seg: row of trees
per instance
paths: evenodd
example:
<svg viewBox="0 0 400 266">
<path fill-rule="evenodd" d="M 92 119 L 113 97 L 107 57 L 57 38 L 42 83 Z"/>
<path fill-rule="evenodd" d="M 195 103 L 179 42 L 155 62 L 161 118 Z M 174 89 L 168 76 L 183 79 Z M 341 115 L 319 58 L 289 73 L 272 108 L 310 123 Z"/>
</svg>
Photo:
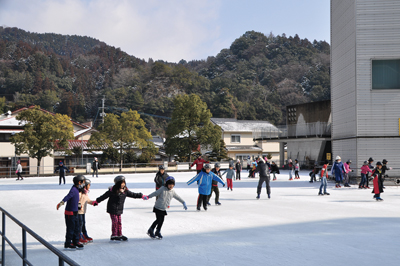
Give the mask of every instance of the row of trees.
<svg viewBox="0 0 400 266">
<path fill-rule="evenodd" d="M 176 156 L 177 160 L 191 161 L 191 154 L 201 146 L 210 148 L 219 160 L 225 153 L 223 140 L 221 143 L 221 128 L 210 121 L 211 113 L 207 106 L 198 95 L 192 94 L 190 95 L 179 95 L 174 100 L 174 109 L 171 121 L 168 125 L 167 131 L 168 137 L 165 144 L 167 154 Z M 153 159 L 158 150 L 151 140 L 152 136 L 145 126 L 145 122 L 141 118 L 137 111 L 130 110 L 119 115 L 108 113 L 104 120 L 104 123 L 99 126 L 98 131 L 93 133 L 88 143 L 89 147 L 96 150 L 103 150 L 103 159 L 120 160 L 120 172 L 124 162 L 138 160 L 136 155 L 139 150 L 141 154 L 139 160 L 148 162 Z M 74 139 L 72 123 L 67 115 L 57 114 L 42 111 L 39 106 L 23 111 L 17 115 L 17 119 L 24 123 L 23 132 L 13 135 L 10 142 L 15 145 L 17 154 L 26 154 L 38 160 L 38 168 L 42 158 L 51 155 L 53 150 L 61 150 L 70 155 L 79 151 L 68 150 L 68 140 Z"/>
</svg>

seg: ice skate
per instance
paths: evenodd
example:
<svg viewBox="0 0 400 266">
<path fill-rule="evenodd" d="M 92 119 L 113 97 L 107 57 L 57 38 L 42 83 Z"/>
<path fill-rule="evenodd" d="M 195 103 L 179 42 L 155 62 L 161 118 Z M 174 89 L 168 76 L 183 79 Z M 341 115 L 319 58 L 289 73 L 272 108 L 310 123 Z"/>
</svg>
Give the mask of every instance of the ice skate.
<svg viewBox="0 0 400 266">
<path fill-rule="evenodd" d="M 159 230 L 158 229 L 155 233 L 155 235 L 156 239 L 161 240 L 162 240 L 163 236 L 161 234 Z"/>
<path fill-rule="evenodd" d="M 147 234 L 148 234 L 150 238 L 155 239 L 154 230 L 154 229 L 150 227 L 147 232 Z"/>
</svg>

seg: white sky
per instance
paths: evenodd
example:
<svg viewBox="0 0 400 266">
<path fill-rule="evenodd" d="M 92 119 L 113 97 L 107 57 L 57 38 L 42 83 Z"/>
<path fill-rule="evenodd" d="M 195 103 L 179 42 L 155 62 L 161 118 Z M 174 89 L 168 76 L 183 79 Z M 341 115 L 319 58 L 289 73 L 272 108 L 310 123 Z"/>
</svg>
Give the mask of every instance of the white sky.
<svg viewBox="0 0 400 266">
<path fill-rule="evenodd" d="M 112 46 L 119 47 L 124 51 L 139 58 L 177 62 L 181 59 L 189 60 L 198 59 L 205 59 L 209 56 L 215 56 L 221 49 L 228 48 L 234 40 L 242 35 L 247 31 L 252 30 L 268 34 L 272 31 L 276 36 L 284 33 L 288 36 L 298 35 L 302 38 L 308 38 L 311 42 L 315 39 L 330 42 L 330 0 L 200 0 L 149 0 L 145 1 L 131 0 L 0 0 L 0 26 L 17 27 L 27 31 L 42 33 L 49 32 L 73 35 L 89 36 L 100 40 Z"/>
</svg>

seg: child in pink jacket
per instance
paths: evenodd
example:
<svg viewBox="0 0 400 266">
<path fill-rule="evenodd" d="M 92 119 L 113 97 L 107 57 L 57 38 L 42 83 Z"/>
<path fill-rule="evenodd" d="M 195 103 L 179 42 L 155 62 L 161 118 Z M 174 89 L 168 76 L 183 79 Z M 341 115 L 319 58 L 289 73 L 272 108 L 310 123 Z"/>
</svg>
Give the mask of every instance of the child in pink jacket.
<svg viewBox="0 0 400 266">
<path fill-rule="evenodd" d="M 368 188 L 365 185 L 367 178 L 366 174 L 369 172 L 372 173 L 371 169 L 369 168 L 368 163 L 367 161 L 364 161 L 363 166 L 361 168 L 361 181 L 359 185 L 360 190 L 362 188 Z"/>
<path fill-rule="evenodd" d="M 345 162 L 344 165 L 345 170 L 344 175 L 344 186 L 347 187 L 352 187 L 349 184 L 349 172 L 350 172 L 354 171 L 350 169 L 351 160 L 347 160 L 346 164 Z"/>
</svg>

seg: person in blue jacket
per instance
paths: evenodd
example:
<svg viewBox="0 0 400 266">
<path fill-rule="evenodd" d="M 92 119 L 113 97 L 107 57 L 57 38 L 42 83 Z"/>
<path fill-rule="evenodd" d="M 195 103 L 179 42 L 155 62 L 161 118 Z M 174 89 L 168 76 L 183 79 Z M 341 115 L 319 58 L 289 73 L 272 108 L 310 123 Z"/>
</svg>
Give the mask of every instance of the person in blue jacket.
<svg viewBox="0 0 400 266">
<path fill-rule="evenodd" d="M 59 164 L 60 165 L 56 168 L 54 173 L 59 172 L 59 185 L 61 185 L 61 181 L 63 178 L 64 185 L 65 183 L 65 171 L 69 172 L 69 170 L 64 166 L 62 161 L 60 161 Z"/>
<path fill-rule="evenodd" d="M 198 183 L 198 187 L 199 195 L 197 203 L 197 211 L 200 211 L 201 203 L 203 203 L 203 207 L 205 211 L 207 208 L 208 197 L 211 193 L 212 180 L 214 180 L 220 183 L 224 186 L 225 186 L 225 184 L 222 179 L 212 172 L 211 173 L 211 168 L 210 164 L 206 163 L 200 173 L 195 176 L 190 180 L 186 183 L 189 185 L 196 181 L 200 181 Z"/>
<path fill-rule="evenodd" d="M 80 234 L 79 229 L 78 215 L 79 203 L 79 189 L 82 189 L 85 179 L 84 175 L 78 175 L 73 178 L 74 184 L 68 193 L 61 202 L 57 204 L 57 210 L 66 203 L 65 213 L 66 233 L 66 239 L 64 244 L 64 248 L 73 250 L 77 249 L 83 249 L 83 244 L 79 242 L 79 238 Z"/>
<path fill-rule="evenodd" d="M 342 162 L 341 163 L 341 158 L 340 156 L 336 156 L 336 159 L 332 167 L 332 169 L 331 174 L 335 176 L 336 184 L 336 188 L 341 188 L 340 183 L 343 179 L 343 173 L 346 171 L 344 166 Z"/>
</svg>

